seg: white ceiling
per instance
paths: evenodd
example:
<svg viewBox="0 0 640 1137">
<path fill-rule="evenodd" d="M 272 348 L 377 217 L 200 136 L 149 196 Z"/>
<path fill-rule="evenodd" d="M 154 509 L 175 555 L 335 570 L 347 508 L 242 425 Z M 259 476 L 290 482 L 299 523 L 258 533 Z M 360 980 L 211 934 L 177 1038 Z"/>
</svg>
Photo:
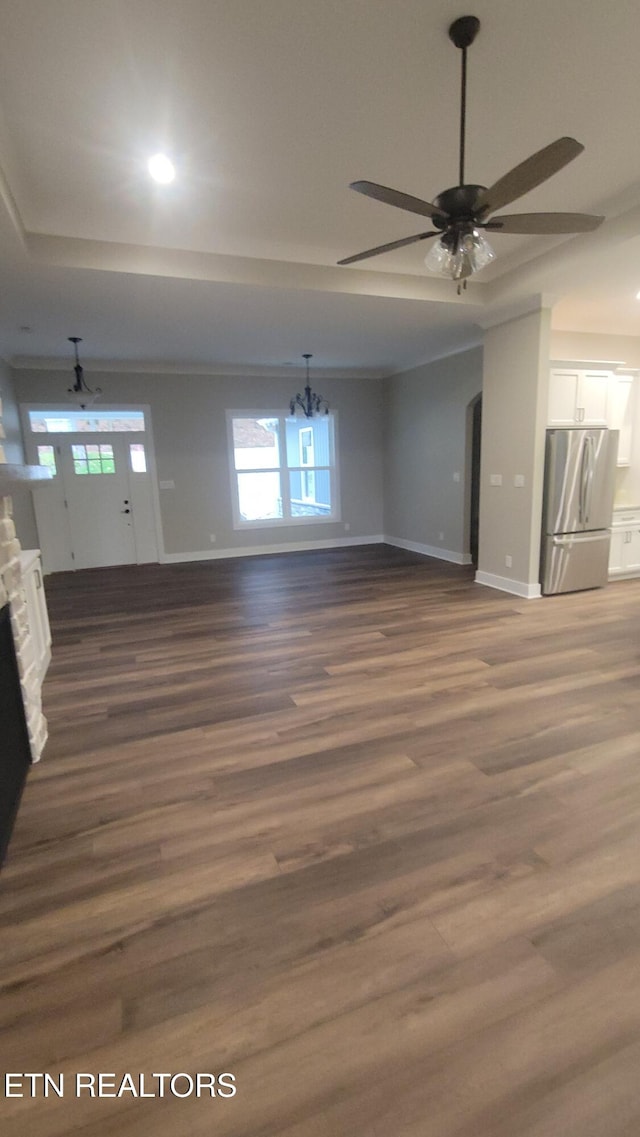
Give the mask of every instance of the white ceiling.
<svg viewBox="0 0 640 1137">
<path fill-rule="evenodd" d="M 552 321 L 558 329 L 640 335 L 640 148 L 635 144 L 640 108 L 637 53 L 640 13 L 637 0 L 587 5 L 579 0 L 473 0 L 482 28 L 469 54 L 466 180 L 488 185 L 529 154 L 564 134 L 579 138 L 586 151 L 564 170 L 520 200 L 513 211 L 603 211 L 607 219 L 599 231 L 571 239 L 495 236 L 496 262 L 458 299 L 454 285 L 425 273 L 423 244 L 338 269 L 339 257 L 428 228 L 421 219 L 349 191 L 348 182 L 364 177 L 428 199 L 457 181 L 460 56 L 447 37 L 449 22 L 465 12 L 458 0 L 26 0 L 0 0 L 0 165 L 4 174 L 0 203 L 0 354 L 16 363 L 69 359 L 68 334 L 82 335 L 84 364 L 195 367 L 281 366 L 311 350 L 315 366 L 386 374 L 480 341 L 482 325 L 539 294 L 559 298 Z M 178 178 L 170 187 L 154 186 L 146 173 L 146 159 L 158 149 L 173 155 Z"/>
</svg>

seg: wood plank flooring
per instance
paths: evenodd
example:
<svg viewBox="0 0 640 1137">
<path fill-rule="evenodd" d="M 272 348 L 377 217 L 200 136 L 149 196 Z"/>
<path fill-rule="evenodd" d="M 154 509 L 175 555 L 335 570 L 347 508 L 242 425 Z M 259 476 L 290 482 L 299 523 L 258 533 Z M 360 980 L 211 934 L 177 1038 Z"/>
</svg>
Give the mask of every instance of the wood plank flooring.
<svg viewBox="0 0 640 1137">
<path fill-rule="evenodd" d="M 556 1137 L 638 1137 L 640 1121 L 640 581 L 616 582 L 604 590 L 527 602 L 474 584 L 471 571 L 382 546 L 194 564 L 85 571 L 45 579 L 55 645 L 44 694 L 51 735 L 42 763 L 32 770 L 0 884 L 0 1066 L 3 1072 L 64 1074 L 64 1095 L 0 1097 L 2 1137 Z M 154 1073 L 233 1073 L 235 1097 L 75 1097 L 77 1072 L 151 1079 Z"/>
</svg>

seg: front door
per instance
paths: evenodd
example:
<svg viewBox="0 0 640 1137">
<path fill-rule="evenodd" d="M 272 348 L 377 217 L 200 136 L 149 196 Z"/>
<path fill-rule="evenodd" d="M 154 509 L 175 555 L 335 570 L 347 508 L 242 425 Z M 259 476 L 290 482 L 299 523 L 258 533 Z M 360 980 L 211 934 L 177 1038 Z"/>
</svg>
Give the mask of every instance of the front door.
<svg viewBox="0 0 640 1137">
<path fill-rule="evenodd" d="M 118 434 L 92 436 L 85 433 L 65 435 L 59 442 L 60 471 L 63 479 L 75 569 L 136 563 L 136 556 L 126 443 Z"/>
</svg>

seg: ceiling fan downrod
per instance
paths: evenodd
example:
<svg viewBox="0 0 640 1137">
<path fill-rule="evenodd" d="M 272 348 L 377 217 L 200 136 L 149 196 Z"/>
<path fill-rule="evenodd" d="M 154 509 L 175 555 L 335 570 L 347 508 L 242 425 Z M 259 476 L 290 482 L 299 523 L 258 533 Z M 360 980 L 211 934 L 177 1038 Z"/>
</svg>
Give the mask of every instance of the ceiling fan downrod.
<svg viewBox="0 0 640 1137">
<path fill-rule="evenodd" d="M 459 186 L 464 185 L 465 138 L 466 124 L 466 95 L 467 73 L 467 48 L 474 42 L 480 27 L 480 22 L 478 18 L 473 16 L 464 16 L 455 20 L 450 26 L 448 30 L 449 37 L 456 47 L 462 51 L 461 72 L 461 94 L 460 127 L 459 174 Z"/>
</svg>

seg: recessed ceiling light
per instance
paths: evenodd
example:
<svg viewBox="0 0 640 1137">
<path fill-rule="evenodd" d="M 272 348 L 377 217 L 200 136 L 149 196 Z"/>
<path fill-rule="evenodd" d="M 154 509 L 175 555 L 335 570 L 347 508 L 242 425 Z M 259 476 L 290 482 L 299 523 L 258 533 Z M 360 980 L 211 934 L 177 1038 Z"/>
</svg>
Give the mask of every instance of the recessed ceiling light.
<svg viewBox="0 0 640 1137">
<path fill-rule="evenodd" d="M 148 169 L 151 176 L 156 182 L 163 184 L 167 184 L 173 181 L 175 177 L 175 167 L 169 158 L 165 155 L 161 153 L 157 153 L 148 160 Z"/>
</svg>

